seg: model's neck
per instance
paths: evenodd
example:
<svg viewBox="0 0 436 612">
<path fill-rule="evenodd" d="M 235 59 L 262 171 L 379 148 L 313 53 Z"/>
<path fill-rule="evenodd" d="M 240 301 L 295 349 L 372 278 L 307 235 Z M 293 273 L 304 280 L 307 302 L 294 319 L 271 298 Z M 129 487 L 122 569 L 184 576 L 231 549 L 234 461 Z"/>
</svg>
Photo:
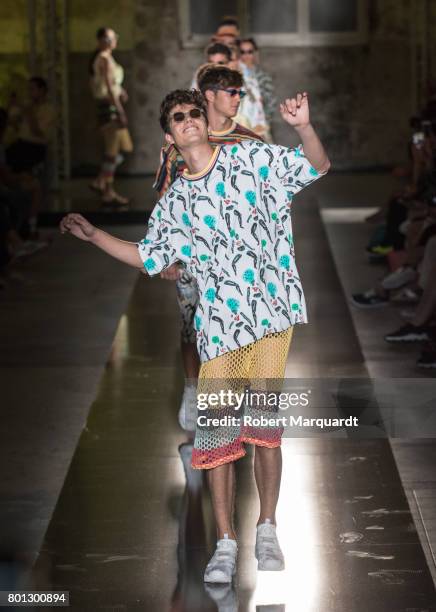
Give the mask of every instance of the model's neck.
<svg viewBox="0 0 436 612">
<path fill-rule="evenodd" d="M 213 154 L 213 148 L 207 141 L 206 143 L 197 145 L 194 147 L 186 149 L 180 149 L 180 152 L 186 164 L 189 174 L 196 174 L 202 172 L 206 168 L 210 161 Z"/>
<path fill-rule="evenodd" d="M 222 114 L 217 112 L 211 105 L 208 109 L 208 116 L 209 130 L 213 132 L 219 132 L 227 130 L 231 128 L 232 124 L 232 119 L 227 117 Z"/>
</svg>

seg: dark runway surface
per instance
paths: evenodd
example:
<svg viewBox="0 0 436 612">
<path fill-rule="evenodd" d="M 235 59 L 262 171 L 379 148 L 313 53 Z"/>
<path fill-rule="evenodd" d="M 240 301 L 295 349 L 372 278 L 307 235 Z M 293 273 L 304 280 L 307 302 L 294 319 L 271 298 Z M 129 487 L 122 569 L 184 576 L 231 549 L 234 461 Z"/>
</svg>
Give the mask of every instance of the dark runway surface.
<svg viewBox="0 0 436 612">
<path fill-rule="evenodd" d="M 434 587 L 387 439 L 315 438 L 283 439 L 283 477 L 278 512 L 278 532 L 286 560 L 286 571 L 257 573 L 254 552 L 257 500 L 250 453 L 237 463 L 237 522 L 240 546 L 238 573 L 233 587 L 204 587 L 203 570 L 215 545 L 210 505 L 199 474 L 189 469 L 189 446 L 176 418 L 183 383 L 178 351 L 178 315 L 173 286 L 163 281 L 138 278 L 127 312 L 121 319 L 108 364 L 75 453 L 41 551 L 33 571 L 33 588 L 70 590 L 70 609 L 80 611 L 208 612 L 258 611 L 269 612 L 422 612 L 436 610 Z M 336 272 L 315 200 L 297 199 L 294 208 L 297 257 L 309 307 L 310 325 L 297 328 L 288 363 L 287 377 L 311 379 L 368 376 Z"/>
</svg>

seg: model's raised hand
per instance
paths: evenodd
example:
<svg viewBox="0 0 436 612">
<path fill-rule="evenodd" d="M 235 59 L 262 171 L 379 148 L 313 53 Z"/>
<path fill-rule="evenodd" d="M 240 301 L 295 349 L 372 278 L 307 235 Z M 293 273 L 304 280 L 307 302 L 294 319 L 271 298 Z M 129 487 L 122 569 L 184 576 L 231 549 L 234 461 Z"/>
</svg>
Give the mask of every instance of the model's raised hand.
<svg viewBox="0 0 436 612">
<path fill-rule="evenodd" d="M 280 104 L 280 112 L 283 120 L 295 128 L 302 128 L 310 124 L 309 111 L 308 94 L 304 92 L 302 93 L 298 93 L 294 98 L 288 98 Z"/>
<path fill-rule="evenodd" d="M 81 215 L 77 213 L 71 213 L 62 218 L 60 225 L 60 230 L 63 234 L 67 232 L 84 241 L 91 241 L 95 233 L 97 228 L 89 222 Z"/>
</svg>

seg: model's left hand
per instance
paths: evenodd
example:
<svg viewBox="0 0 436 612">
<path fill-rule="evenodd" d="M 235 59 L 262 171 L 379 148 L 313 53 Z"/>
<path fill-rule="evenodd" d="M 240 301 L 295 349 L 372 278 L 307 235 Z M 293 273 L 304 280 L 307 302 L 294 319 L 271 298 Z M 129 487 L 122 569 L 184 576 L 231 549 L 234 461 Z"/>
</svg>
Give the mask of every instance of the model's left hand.
<svg viewBox="0 0 436 612">
<path fill-rule="evenodd" d="M 283 120 L 293 127 L 298 128 L 304 127 L 310 124 L 309 111 L 308 96 L 306 92 L 299 93 L 293 98 L 289 98 L 280 104 L 280 112 Z"/>
</svg>

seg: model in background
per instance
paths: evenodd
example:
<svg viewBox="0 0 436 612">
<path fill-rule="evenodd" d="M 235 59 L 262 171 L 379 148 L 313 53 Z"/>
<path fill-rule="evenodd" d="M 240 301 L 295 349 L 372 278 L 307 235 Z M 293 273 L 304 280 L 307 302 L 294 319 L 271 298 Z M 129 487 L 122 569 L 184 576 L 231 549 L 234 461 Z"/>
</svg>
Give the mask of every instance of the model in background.
<svg viewBox="0 0 436 612">
<path fill-rule="evenodd" d="M 243 87 L 247 95 L 241 103 L 236 121 L 243 126 L 256 133 L 258 137 L 268 142 L 272 142 L 269 120 L 267 119 L 264 107 L 262 92 L 254 66 L 250 66 L 240 55 L 240 30 L 238 22 L 234 17 L 226 17 L 221 20 L 216 32 L 212 38 L 212 42 L 224 45 L 230 50 L 231 55 L 228 65 L 231 69 L 238 70 L 242 73 L 244 81 Z M 195 82 L 193 86 L 195 89 Z"/>
<path fill-rule="evenodd" d="M 240 61 L 245 67 L 248 72 L 253 75 L 257 80 L 262 100 L 265 117 L 269 125 L 271 125 L 277 102 L 275 95 L 272 77 L 261 68 L 259 64 L 259 53 L 257 44 L 253 38 L 241 39 L 239 46 L 240 54 Z"/>
<path fill-rule="evenodd" d="M 206 57 L 206 63 L 201 65 L 196 71 L 193 77 L 191 84 L 191 89 L 199 89 L 198 82 L 198 75 L 207 65 L 212 64 L 226 66 L 228 66 L 231 60 L 232 53 L 229 47 L 221 43 L 211 43 L 206 49 L 205 53 Z"/>
<path fill-rule="evenodd" d="M 238 20 L 234 17 L 228 16 L 222 19 L 219 24 L 215 36 L 222 39 L 226 37 L 230 37 L 237 40 L 240 36 L 240 29 Z"/>
<path fill-rule="evenodd" d="M 236 119 L 238 122 L 254 132 L 265 141 L 271 142 L 271 136 L 269 124 L 266 118 L 264 108 L 262 97 L 258 81 L 254 71 L 241 60 L 239 42 L 233 49 L 233 60 L 230 65 L 241 72 L 244 80 L 244 88 L 247 94 L 241 104 Z"/>
<path fill-rule="evenodd" d="M 114 177 L 116 169 L 123 160 L 123 153 L 130 153 L 133 149 L 131 138 L 128 129 L 128 122 L 124 106 L 128 99 L 127 93 L 122 86 L 124 78 L 124 69 L 114 60 L 112 52 L 117 47 L 118 36 L 111 28 L 100 28 L 97 32 L 97 40 L 98 46 L 91 59 L 89 68 L 92 93 L 97 103 L 97 113 L 99 129 L 103 138 L 104 148 L 104 155 L 100 172 L 90 186 L 102 194 L 102 203 L 106 204 L 127 205 L 129 200 L 117 193 L 114 188 Z"/>
</svg>

